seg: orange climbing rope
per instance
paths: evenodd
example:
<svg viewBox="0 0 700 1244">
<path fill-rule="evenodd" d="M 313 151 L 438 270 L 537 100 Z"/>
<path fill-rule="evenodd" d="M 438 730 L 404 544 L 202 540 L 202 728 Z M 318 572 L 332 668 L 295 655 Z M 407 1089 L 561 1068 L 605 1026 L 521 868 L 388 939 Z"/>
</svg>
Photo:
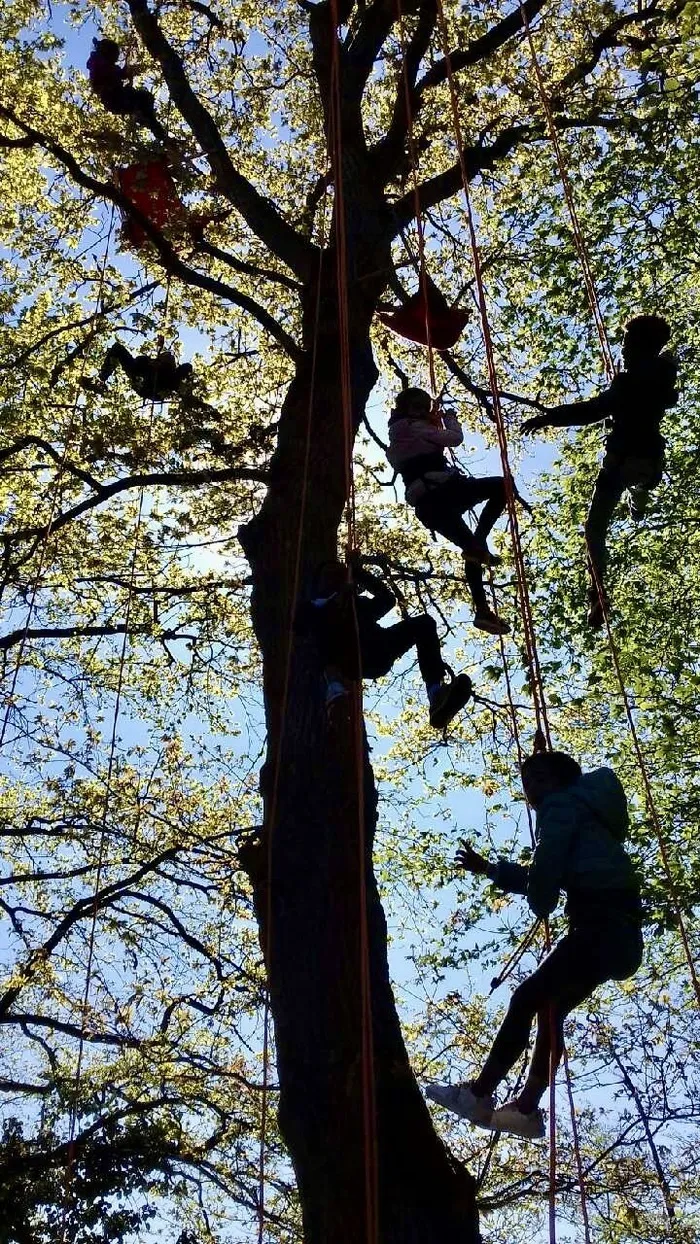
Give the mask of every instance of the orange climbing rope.
<svg viewBox="0 0 700 1244">
<path fill-rule="evenodd" d="M 665 873 L 668 881 L 686 959 L 697 1000 L 700 1006 L 700 981 L 690 945 L 687 929 L 652 787 L 646 761 L 640 741 L 629 694 L 622 671 L 618 648 L 612 630 L 607 600 L 594 561 L 588 553 L 588 561 L 603 614 L 613 663 L 644 788 L 648 812 L 654 828 Z M 601 345 L 606 373 L 610 381 L 615 374 L 615 366 L 585 237 L 578 216 L 575 201 L 537 51 L 527 14 L 521 3 L 521 15 L 531 54 L 541 103 L 555 155 L 569 213 L 576 251 L 581 264 L 589 304 Z"/>
<path fill-rule="evenodd" d="M 378 1200 L 378 1164 L 372 1008 L 367 907 L 366 862 L 366 834 L 364 790 L 364 739 L 361 680 L 357 680 L 352 687 L 352 719 L 358 819 L 359 932 L 359 958 L 361 989 L 361 1065 L 363 1112 L 366 1244 L 377 1244 L 379 1236 Z M 356 505 L 353 465 L 354 427 L 353 429 L 347 257 L 346 210 L 344 194 L 342 92 L 340 53 L 338 37 L 339 18 L 337 0 L 330 0 L 332 59 L 331 84 L 331 160 L 335 187 L 336 263 L 337 299 L 341 373 L 341 403 L 344 429 L 347 505 L 347 559 L 352 574 L 352 557 L 357 548 Z M 358 624 L 353 602 L 354 623 L 359 665 L 360 647 Z"/>
<path fill-rule="evenodd" d="M 418 245 L 419 281 L 425 304 L 425 325 L 431 394 L 434 398 L 437 394 L 437 385 L 429 309 L 428 282 L 425 254 L 425 231 L 420 201 L 417 165 L 418 161 L 414 133 L 414 121 L 410 85 L 408 77 L 407 52 L 404 17 L 401 4 L 401 0 L 397 0 L 402 64 L 402 75 L 409 157 Z"/>
<path fill-rule="evenodd" d="M 607 377 L 612 380 L 616 370 L 595 280 L 583 230 L 581 226 L 571 185 L 550 101 L 545 86 L 544 79 L 527 12 L 521 0 L 520 5 L 521 17 L 528 41 L 539 94 L 560 177 L 570 219 L 575 248 L 581 265 L 587 297 L 599 339 Z"/>
<path fill-rule="evenodd" d="M 451 59 L 446 19 L 442 2 L 438 0 L 438 15 L 449 88 L 454 129 L 466 209 L 471 249 L 496 427 L 506 489 L 507 506 L 513 547 L 517 590 L 522 619 L 530 686 L 534 706 L 537 729 L 550 751 L 552 746 L 544 687 L 536 640 L 524 558 L 517 519 L 515 491 L 509 464 L 507 439 L 502 409 L 480 257 L 466 167 L 457 95 Z M 550 1096 L 549 1235 L 551 1244 L 556 1242 L 556 1164 L 555 1031 L 554 1010 L 550 1007 Z M 567 1057 L 564 1049 L 563 1058 L 568 1089 L 583 1221 L 586 1244 L 590 1244 L 590 1231 L 579 1139 Z M 547 950 L 551 945 L 549 926 L 545 921 L 545 934 Z M 517 731 L 517 720 L 514 706 L 511 701 L 513 724 Z M 501 640 L 501 649 L 505 659 L 505 647 Z M 511 695 L 510 681 L 507 677 L 508 691 Z"/>
<path fill-rule="evenodd" d="M 284 667 L 284 677 L 280 707 L 278 735 L 269 811 L 266 815 L 267 829 L 267 872 L 265 958 L 267 973 L 263 1019 L 263 1075 L 261 1101 L 261 1125 L 258 1162 L 258 1244 L 263 1244 L 265 1229 L 267 1119 L 269 1100 L 270 1026 L 270 984 L 272 941 L 272 873 L 274 828 L 276 819 L 283 748 L 287 722 L 292 657 L 294 642 L 293 619 L 299 593 L 308 485 L 313 412 L 315 394 L 322 279 L 326 224 L 325 219 L 326 208 L 324 199 L 319 244 L 319 261 L 312 342 L 310 380 L 299 510 L 296 532 L 294 564 L 289 601 L 289 611 L 286 633 L 287 642 Z"/>
</svg>

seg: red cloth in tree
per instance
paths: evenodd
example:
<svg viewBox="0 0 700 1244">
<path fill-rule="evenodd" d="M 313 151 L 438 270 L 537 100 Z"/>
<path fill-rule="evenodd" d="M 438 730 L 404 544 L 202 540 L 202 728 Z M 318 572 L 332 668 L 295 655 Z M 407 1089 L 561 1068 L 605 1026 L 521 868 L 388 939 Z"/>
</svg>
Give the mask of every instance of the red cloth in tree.
<svg viewBox="0 0 700 1244">
<path fill-rule="evenodd" d="M 120 189 L 141 213 L 145 216 L 161 231 L 172 225 L 183 227 L 187 221 L 186 209 L 179 198 L 174 181 L 165 161 L 156 159 L 117 169 L 117 181 Z M 148 239 L 141 225 L 130 216 L 124 220 L 124 234 L 131 245 L 141 247 Z"/>
<path fill-rule="evenodd" d="M 397 334 L 422 345 L 430 345 L 437 351 L 446 350 L 455 345 L 465 326 L 469 317 L 467 312 L 457 307 L 450 307 L 442 293 L 427 274 L 418 290 L 403 306 L 392 312 L 379 312 L 378 317 L 384 325 Z"/>
</svg>

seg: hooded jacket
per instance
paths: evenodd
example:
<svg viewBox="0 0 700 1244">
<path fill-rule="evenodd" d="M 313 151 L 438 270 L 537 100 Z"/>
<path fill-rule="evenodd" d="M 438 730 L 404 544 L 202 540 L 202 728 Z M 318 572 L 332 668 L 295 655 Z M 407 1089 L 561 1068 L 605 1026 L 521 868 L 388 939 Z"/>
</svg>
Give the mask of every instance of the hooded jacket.
<svg viewBox="0 0 700 1244">
<path fill-rule="evenodd" d="M 609 434 L 606 440 L 606 451 L 624 457 L 656 459 L 663 455 L 665 443 L 660 431 L 660 424 L 665 411 L 677 403 L 679 395 L 676 386 L 678 370 L 675 358 L 669 351 L 636 362 L 634 366 L 617 374 L 608 388 L 593 398 L 580 402 L 559 405 L 552 410 L 548 426 L 580 426 L 608 419 Z"/>
<path fill-rule="evenodd" d="M 534 913 L 542 919 L 556 908 L 561 890 L 566 892 L 569 903 L 586 898 L 604 902 L 607 891 L 613 907 L 627 893 L 633 902 L 638 894 L 638 882 L 630 859 L 622 844 L 628 832 L 629 822 L 626 796 L 618 777 L 609 767 L 602 767 L 584 775 L 574 783 L 547 796 L 540 804 L 536 818 L 536 845 L 531 864 L 524 866 L 500 860 L 491 874 L 495 884 L 505 891 L 525 895 Z"/>
<path fill-rule="evenodd" d="M 402 475 L 406 489 L 405 497 L 408 503 L 414 505 L 423 498 L 428 490 L 438 486 L 458 473 L 454 467 L 450 467 L 444 455 L 444 448 L 457 446 L 463 442 L 463 431 L 455 414 L 447 410 L 443 415 L 443 427 L 427 419 L 413 418 L 394 419 L 389 425 L 389 448 L 387 454 L 390 465 Z"/>
</svg>

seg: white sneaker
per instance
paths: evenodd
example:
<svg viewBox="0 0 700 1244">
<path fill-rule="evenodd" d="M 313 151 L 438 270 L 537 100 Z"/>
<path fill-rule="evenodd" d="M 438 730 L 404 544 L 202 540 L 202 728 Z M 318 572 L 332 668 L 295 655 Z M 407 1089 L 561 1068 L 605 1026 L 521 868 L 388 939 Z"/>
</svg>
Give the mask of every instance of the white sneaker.
<svg viewBox="0 0 700 1244">
<path fill-rule="evenodd" d="M 505 1132 L 529 1139 L 541 1139 L 546 1135 L 543 1111 L 538 1108 L 527 1114 L 520 1110 L 516 1103 L 512 1102 L 493 1110 L 489 1125 L 492 1130 Z"/>
<path fill-rule="evenodd" d="M 494 1100 L 492 1096 L 477 1097 L 467 1084 L 453 1085 L 431 1084 L 426 1087 L 426 1094 L 431 1100 L 462 1117 L 479 1126 L 491 1129 L 491 1120 L 494 1108 Z"/>
</svg>

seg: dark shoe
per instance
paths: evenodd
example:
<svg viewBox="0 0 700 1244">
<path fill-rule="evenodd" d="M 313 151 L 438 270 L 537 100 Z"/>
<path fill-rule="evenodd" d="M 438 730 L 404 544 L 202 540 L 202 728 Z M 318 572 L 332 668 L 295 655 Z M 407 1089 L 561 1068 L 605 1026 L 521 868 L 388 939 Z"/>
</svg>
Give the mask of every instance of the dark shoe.
<svg viewBox="0 0 700 1244">
<path fill-rule="evenodd" d="M 436 729 L 443 729 L 462 709 L 467 704 L 473 693 L 473 688 L 471 680 L 466 674 L 460 674 L 447 684 L 443 684 L 432 696 L 430 702 L 430 725 Z"/>
<path fill-rule="evenodd" d="M 476 628 L 487 632 L 494 635 L 505 635 L 510 633 L 510 628 L 508 624 L 500 619 L 494 612 L 486 607 L 486 608 L 477 609 L 473 620 L 473 624 Z"/>
</svg>

